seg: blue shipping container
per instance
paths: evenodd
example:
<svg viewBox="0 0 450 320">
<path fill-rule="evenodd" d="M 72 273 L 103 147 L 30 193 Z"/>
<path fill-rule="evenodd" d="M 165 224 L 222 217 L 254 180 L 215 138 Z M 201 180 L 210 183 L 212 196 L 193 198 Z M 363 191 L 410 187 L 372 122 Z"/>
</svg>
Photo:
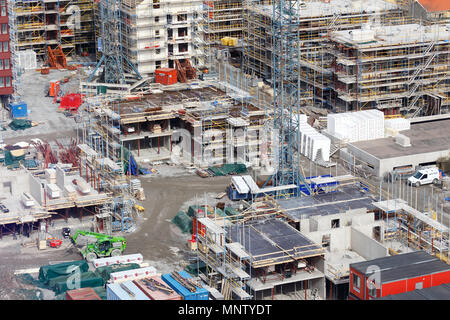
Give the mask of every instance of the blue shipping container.
<svg viewBox="0 0 450 320">
<path fill-rule="evenodd" d="M 177 281 L 169 274 L 163 274 L 161 277 L 169 286 L 182 296 L 184 300 L 209 300 L 209 293 L 206 289 L 197 287 L 196 292 L 192 292 L 183 286 Z M 184 271 L 180 271 L 179 273 L 183 278 L 188 279 L 193 279 L 188 273 Z"/>
<path fill-rule="evenodd" d="M 24 102 L 18 102 L 20 103 L 10 104 L 9 103 L 9 107 L 11 114 L 12 118 L 18 118 L 27 117 L 27 104 Z"/>
</svg>

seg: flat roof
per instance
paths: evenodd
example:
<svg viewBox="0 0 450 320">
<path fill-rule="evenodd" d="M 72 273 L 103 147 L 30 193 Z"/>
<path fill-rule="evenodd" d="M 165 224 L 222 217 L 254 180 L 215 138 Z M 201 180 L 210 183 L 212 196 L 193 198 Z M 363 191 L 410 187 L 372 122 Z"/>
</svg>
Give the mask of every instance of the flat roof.
<svg viewBox="0 0 450 320">
<path fill-rule="evenodd" d="M 248 221 L 243 224 L 237 223 L 232 225 L 226 226 L 227 236 L 231 241 L 240 243 L 251 256 L 253 263 L 253 267 L 259 267 L 267 265 L 273 265 L 303 258 L 317 256 L 324 254 L 324 250 L 321 246 L 316 244 L 287 223 L 276 218 L 268 218 L 268 219 Z"/>
<path fill-rule="evenodd" d="M 227 97 L 226 93 L 221 90 L 211 86 L 212 87 L 188 89 L 182 89 L 174 91 L 169 90 L 158 93 L 154 93 L 145 95 L 139 100 L 126 101 L 112 102 L 115 106 L 111 109 L 115 110 L 119 109 L 119 113 L 122 115 L 127 114 L 150 112 L 155 113 L 179 109 L 179 105 L 188 102 L 196 102 L 212 101 Z M 152 108 L 156 108 L 161 106 L 162 110 L 152 110 Z"/>
<path fill-rule="evenodd" d="M 442 285 L 411 291 L 393 295 L 390 295 L 376 299 L 377 300 L 450 300 L 450 284 L 442 284 Z"/>
<path fill-rule="evenodd" d="M 445 11 L 450 10 L 450 2 L 446 0 L 417 0 L 426 10 L 430 12 L 434 12 Z"/>
<path fill-rule="evenodd" d="M 378 26 L 380 25 L 371 25 L 366 24 L 367 29 L 359 29 L 336 31 L 332 33 L 331 38 L 334 41 L 362 49 L 399 45 L 414 44 L 418 43 L 423 45 L 425 43 L 434 41 L 438 42 L 439 41 L 447 42 L 450 38 L 450 31 L 446 26 L 440 25 L 436 25 L 426 26 L 418 24 L 390 25 Z M 362 38 L 358 36 L 362 34 Z"/>
<path fill-rule="evenodd" d="M 450 119 L 436 121 L 419 123 L 411 123 L 411 129 L 399 132 L 402 134 L 410 138 L 411 147 L 403 147 L 395 142 L 393 137 L 384 138 L 366 141 L 361 141 L 348 144 L 366 152 L 379 159 L 386 159 L 412 155 L 449 150 L 450 150 Z"/>
<path fill-rule="evenodd" d="M 387 270 L 392 268 L 396 268 L 412 264 L 438 260 L 437 258 L 423 251 L 415 251 L 413 252 L 384 257 L 380 258 L 357 263 L 350 264 L 350 268 L 355 270 L 362 274 L 367 275 L 374 273 L 372 272 L 367 272 L 368 268 L 374 265 L 378 266 L 382 270 Z"/>
<path fill-rule="evenodd" d="M 367 276 L 379 271 L 381 283 L 386 283 L 398 280 L 411 278 L 434 273 L 450 270 L 450 266 L 437 258 L 423 251 L 418 251 L 414 252 L 408 253 L 393 256 L 385 257 L 355 264 L 351 264 L 350 267 Z M 374 265 L 379 269 L 372 269 Z M 366 272 L 369 268 L 370 272 Z"/>
<path fill-rule="evenodd" d="M 307 217 L 318 215 L 327 215 L 340 213 L 354 209 L 367 208 L 368 211 L 377 209 L 372 204 L 375 200 L 371 194 L 356 185 L 350 185 L 348 186 L 341 186 L 337 191 L 328 193 L 305 197 L 286 199 L 281 199 L 277 201 L 281 208 L 285 209 L 285 214 L 294 221 Z"/>
</svg>

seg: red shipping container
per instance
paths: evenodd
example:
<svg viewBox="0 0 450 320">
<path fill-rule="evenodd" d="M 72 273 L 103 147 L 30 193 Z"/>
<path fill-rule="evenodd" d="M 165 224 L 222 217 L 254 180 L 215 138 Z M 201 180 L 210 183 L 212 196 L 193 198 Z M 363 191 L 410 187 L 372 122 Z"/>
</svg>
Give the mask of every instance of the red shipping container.
<svg viewBox="0 0 450 320">
<path fill-rule="evenodd" d="M 176 69 L 170 68 L 161 68 L 155 70 L 155 81 L 156 83 L 160 83 L 165 85 L 169 85 L 177 83 L 177 73 Z"/>
<path fill-rule="evenodd" d="M 66 300 L 102 300 L 92 288 L 86 287 L 88 288 L 84 288 L 66 291 Z"/>
<path fill-rule="evenodd" d="M 366 300 L 413 291 L 417 289 L 427 288 L 442 285 L 440 284 L 450 283 L 450 267 L 444 262 L 433 256 L 423 251 L 414 252 L 380 258 L 369 261 L 361 262 L 350 265 L 350 271 L 349 296 L 353 299 Z M 375 269 L 370 267 L 377 267 L 379 270 L 380 287 L 374 292 L 375 296 L 371 296 L 367 282 L 371 277 Z M 359 277 L 359 281 L 354 281 L 357 277 Z M 360 286 L 357 289 L 356 285 Z"/>
<path fill-rule="evenodd" d="M 144 279 L 135 280 L 133 280 L 133 283 L 146 295 L 152 300 L 182 300 L 182 297 L 179 295 L 171 288 L 158 276 L 152 276 L 145 278 L 147 280 L 151 279 L 159 284 L 172 290 L 172 293 L 169 294 L 164 292 L 160 290 L 152 290 L 147 287 L 145 283 Z"/>
</svg>

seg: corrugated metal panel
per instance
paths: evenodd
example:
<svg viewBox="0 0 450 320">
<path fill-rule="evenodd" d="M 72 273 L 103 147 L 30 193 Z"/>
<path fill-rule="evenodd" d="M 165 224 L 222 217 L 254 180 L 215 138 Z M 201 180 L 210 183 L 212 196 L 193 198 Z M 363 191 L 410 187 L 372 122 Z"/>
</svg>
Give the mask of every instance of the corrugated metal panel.
<svg viewBox="0 0 450 320">
<path fill-rule="evenodd" d="M 249 187 L 252 193 L 257 193 L 261 190 L 260 189 L 253 179 L 250 175 L 244 175 L 242 177 L 245 182 Z"/>
<path fill-rule="evenodd" d="M 237 191 L 241 194 L 245 194 L 249 193 L 249 188 L 242 177 L 240 176 L 232 176 L 231 179 L 233 184 Z"/>
</svg>

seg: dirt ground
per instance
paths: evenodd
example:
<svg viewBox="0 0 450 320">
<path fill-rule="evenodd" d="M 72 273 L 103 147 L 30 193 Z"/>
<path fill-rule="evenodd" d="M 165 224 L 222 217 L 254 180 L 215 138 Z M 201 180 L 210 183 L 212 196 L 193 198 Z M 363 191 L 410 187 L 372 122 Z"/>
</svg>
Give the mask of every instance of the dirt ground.
<svg viewBox="0 0 450 320">
<path fill-rule="evenodd" d="M 147 209 L 138 220 L 138 226 L 135 232 L 126 234 L 127 243 L 126 254 L 141 253 L 145 261 L 162 273 L 168 272 L 182 268 L 186 265 L 187 242 L 189 235 L 181 233 L 177 226 L 171 223 L 171 219 L 182 209 L 187 209 L 187 206 L 194 203 L 196 199 L 202 199 L 207 198 L 208 204 L 213 205 L 219 200 L 214 199 L 215 195 L 224 191 L 229 181 L 230 177 L 201 178 L 196 175 L 187 175 L 168 177 L 164 175 L 158 175 L 140 178 L 146 194 L 146 200 L 141 203 Z M 30 239 L 22 238 L 15 240 L 4 237 L 5 245 L 0 248 L 2 257 L 0 267 L 0 299 L 4 300 L 15 299 L 30 299 L 29 293 L 24 293 L 22 289 L 31 289 L 14 278 L 14 271 L 39 267 L 51 263 L 78 260 L 82 257 L 67 239 L 60 249 L 48 249 L 41 252 L 34 248 L 25 248 L 21 243 Z M 59 220 L 53 228 L 58 230 L 67 224 L 63 220 Z M 44 299 L 53 299 L 54 297 L 51 292 L 45 290 Z M 83 219 L 85 225 L 89 225 L 90 216 Z M 76 223 L 76 219 L 70 219 L 68 225 L 72 226 Z"/>
</svg>

